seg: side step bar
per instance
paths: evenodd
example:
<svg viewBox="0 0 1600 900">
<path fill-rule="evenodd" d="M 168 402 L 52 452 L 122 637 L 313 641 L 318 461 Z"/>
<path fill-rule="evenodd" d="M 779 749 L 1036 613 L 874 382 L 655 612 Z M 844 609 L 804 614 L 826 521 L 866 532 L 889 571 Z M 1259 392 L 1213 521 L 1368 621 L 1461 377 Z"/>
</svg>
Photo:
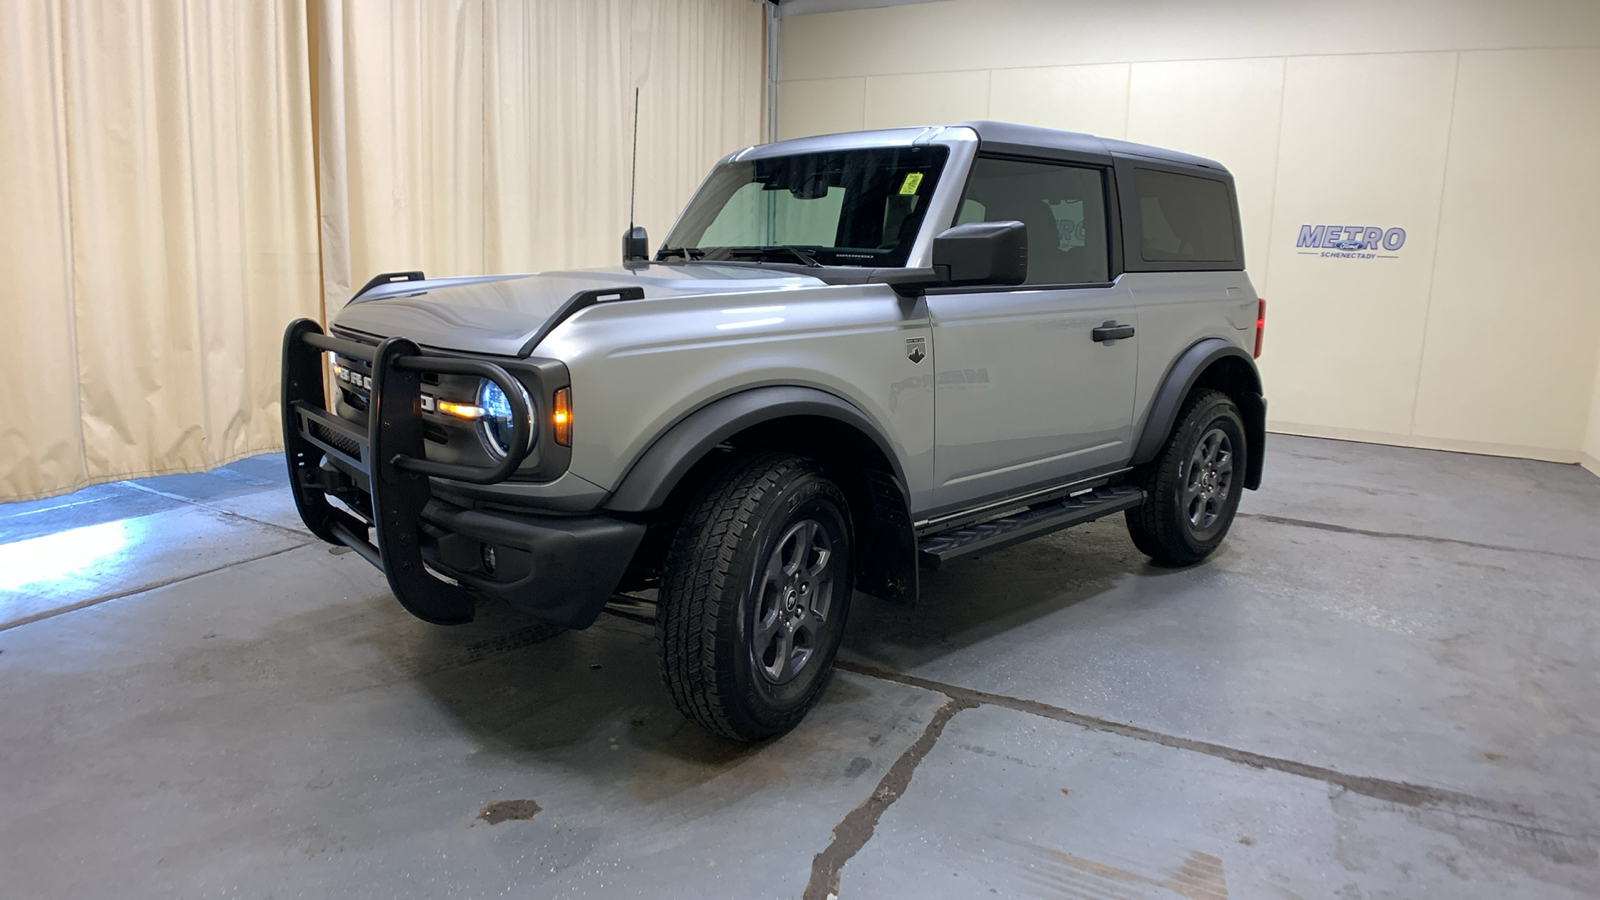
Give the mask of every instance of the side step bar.
<svg viewBox="0 0 1600 900">
<path fill-rule="evenodd" d="M 1084 523 L 1137 506 L 1145 500 L 1144 490 L 1130 485 L 1117 485 L 1097 488 L 1089 492 L 1021 512 L 923 538 L 919 544 L 919 563 L 923 569 L 935 569 L 966 556 L 996 551 L 1039 536 Z"/>
</svg>

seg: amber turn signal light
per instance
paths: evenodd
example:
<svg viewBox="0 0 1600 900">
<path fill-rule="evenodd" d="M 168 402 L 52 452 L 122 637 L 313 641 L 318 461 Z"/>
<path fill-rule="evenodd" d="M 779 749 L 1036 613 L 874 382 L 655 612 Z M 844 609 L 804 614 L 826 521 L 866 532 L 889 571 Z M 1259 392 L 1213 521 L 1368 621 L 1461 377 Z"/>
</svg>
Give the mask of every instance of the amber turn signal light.
<svg viewBox="0 0 1600 900">
<path fill-rule="evenodd" d="M 570 388 L 563 388 L 555 391 L 552 410 L 552 420 L 554 440 L 561 446 L 571 446 L 572 422 L 571 395 Z"/>
<path fill-rule="evenodd" d="M 475 420 L 482 418 L 485 414 L 485 410 L 481 407 L 476 405 L 445 400 L 437 400 L 434 407 L 441 413 L 463 419 Z"/>
</svg>

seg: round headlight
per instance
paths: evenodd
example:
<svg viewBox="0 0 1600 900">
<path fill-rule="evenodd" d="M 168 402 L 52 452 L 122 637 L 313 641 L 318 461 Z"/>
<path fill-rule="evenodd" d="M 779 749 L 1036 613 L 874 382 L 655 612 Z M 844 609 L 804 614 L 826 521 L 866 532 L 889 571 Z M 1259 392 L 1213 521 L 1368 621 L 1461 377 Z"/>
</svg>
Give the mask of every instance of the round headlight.
<svg viewBox="0 0 1600 900">
<path fill-rule="evenodd" d="M 492 381 L 486 379 L 481 381 L 477 394 L 477 404 L 484 412 L 479 421 L 479 433 L 486 447 L 495 457 L 505 457 L 510 449 L 513 432 L 513 410 L 508 398 L 502 389 Z M 528 448 L 532 447 L 536 431 L 532 428 L 534 405 L 526 390 L 519 386 L 522 398 L 530 414 Z"/>
</svg>

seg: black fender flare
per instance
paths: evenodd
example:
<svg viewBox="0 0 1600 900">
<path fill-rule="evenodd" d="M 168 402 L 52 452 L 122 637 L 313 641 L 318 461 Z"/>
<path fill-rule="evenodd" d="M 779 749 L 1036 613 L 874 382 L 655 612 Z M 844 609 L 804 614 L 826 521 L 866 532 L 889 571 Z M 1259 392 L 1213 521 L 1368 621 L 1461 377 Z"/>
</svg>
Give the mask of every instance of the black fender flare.
<svg viewBox="0 0 1600 900">
<path fill-rule="evenodd" d="M 1206 338 L 1189 347 L 1171 366 L 1153 399 L 1138 438 L 1131 464 L 1138 466 L 1154 460 L 1161 450 L 1173 428 L 1183 403 L 1205 371 L 1219 361 L 1231 357 L 1241 361 L 1249 374 L 1246 382 L 1229 391 L 1239 408 L 1245 424 L 1249 451 L 1246 462 L 1245 487 L 1256 490 L 1261 482 L 1265 441 L 1265 404 L 1259 372 L 1251 355 L 1236 345 L 1220 338 Z"/>
<path fill-rule="evenodd" d="M 889 462 L 902 486 L 906 484 L 902 463 L 876 423 L 857 406 L 833 394 L 818 389 L 798 386 L 768 386 L 739 392 L 708 403 L 677 422 L 650 445 L 631 466 L 604 508 L 617 512 L 644 512 L 661 507 L 680 480 L 710 451 L 734 435 L 757 424 L 791 416 L 816 416 L 835 420 L 851 426 L 871 439 Z"/>
</svg>

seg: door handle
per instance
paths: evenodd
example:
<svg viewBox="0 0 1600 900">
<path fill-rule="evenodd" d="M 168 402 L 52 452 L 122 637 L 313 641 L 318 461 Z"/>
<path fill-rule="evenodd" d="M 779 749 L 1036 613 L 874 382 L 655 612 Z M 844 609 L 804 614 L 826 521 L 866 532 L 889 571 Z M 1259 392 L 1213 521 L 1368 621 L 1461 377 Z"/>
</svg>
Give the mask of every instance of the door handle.
<svg viewBox="0 0 1600 900">
<path fill-rule="evenodd" d="M 1109 344 L 1115 341 L 1133 337 L 1135 333 L 1135 326 L 1126 324 L 1119 324 L 1114 321 L 1109 321 L 1092 330 L 1092 337 L 1095 342 Z"/>
</svg>

